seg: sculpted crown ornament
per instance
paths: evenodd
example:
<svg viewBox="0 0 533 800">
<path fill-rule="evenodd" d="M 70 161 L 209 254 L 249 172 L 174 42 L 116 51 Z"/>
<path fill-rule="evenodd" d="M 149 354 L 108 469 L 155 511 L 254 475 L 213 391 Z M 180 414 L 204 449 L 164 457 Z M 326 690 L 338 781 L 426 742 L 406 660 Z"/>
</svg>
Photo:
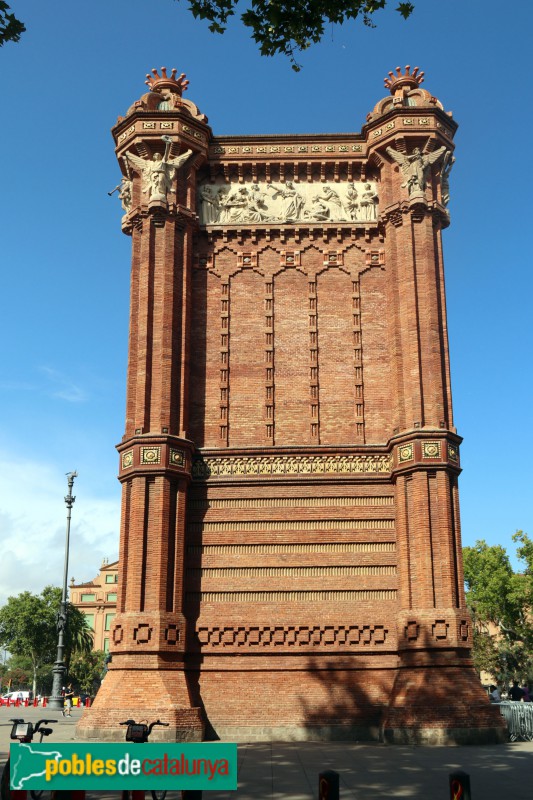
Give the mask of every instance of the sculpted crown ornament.
<svg viewBox="0 0 533 800">
<path fill-rule="evenodd" d="M 156 68 L 152 69 L 152 75 L 148 74 L 146 76 L 147 80 L 145 82 L 149 87 L 152 92 L 161 92 L 165 90 L 178 94 L 181 97 L 184 90 L 187 89 L 189 82 L 183 73 L 176 79 L 177 70 L 173 68 L 170 76 L 167 76 L 167 67 L 160 67 L 161 74 L 160 76 Z"/>
<path fill-rule="evenodd" d="M 384 84 L 390 91 L 392 95 L 396 95 L 406 89 L 408 90 L 417 88 L 424 80 L 424 72 L 419 72 L 419 67 L 414 67 L 412 74 L 410 71 L 410 65 L 406 65 L 404 73 L 400 67 L 396 67 L 396 75 L 391 71 L 388 73 L 389 77 L 384 79 Z"/>
</svg>

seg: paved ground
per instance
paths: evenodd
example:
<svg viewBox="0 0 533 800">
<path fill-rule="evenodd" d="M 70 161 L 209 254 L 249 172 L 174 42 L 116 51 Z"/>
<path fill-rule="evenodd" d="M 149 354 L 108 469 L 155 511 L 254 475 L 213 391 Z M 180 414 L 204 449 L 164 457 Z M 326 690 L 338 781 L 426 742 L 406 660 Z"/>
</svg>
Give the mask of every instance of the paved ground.
<svg viewBox="0 0 533 800">
<path fill-rule="evenodd" d="M 431 747 L 390 746 L 377 744 L 333 743 L 274 742 L 262 744 L 239 745 L 239 787 L 237 792 L 204 792 L 204 800 L 315 800 L 318 796 L 318 773 L 326 769 L 333 769 L 340 774 L 340 800 L 383 800 L 387 798 L 417 798 L 425 800 L 449 800 L 448 774 L 458 769 L 468 772 L 471 778 L 472 800 L 533 800 L 533 743 L 460 747 Z M 10 718 L 16 715 L 34 721 L 44 716 L 41 709 L 14 709 L 1 706 L 0 711 L 0 766 L 5 762 L 9 746 Z M 72 719 L 60 717 L 50 741 L 70 741 L 74 739 L 75 725 L 83 711 L 74 709 Z M 118 795 L 103 793 L 93 796 L 94 800 L 117 800 Z M 166 800 L 178 800 L 180 793 L 169 792 Z"/>
</svg>

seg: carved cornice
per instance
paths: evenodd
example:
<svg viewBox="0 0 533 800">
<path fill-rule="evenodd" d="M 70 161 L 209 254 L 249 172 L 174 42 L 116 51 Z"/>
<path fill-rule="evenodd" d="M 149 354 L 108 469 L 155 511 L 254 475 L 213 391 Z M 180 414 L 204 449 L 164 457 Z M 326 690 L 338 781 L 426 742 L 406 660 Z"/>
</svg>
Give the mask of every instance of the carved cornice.
<svg viewBox="0 0 533 800">
<path fill-rule="evenodd" d="M 450 216 L 446 209 L 439 203 L 435 201 L 428 201 L 422 196 L 417 196 L 407 200 L 399 201 L 387 207 L 380 213 L 379 218 L 380 223 L 386 227 L 388 223 L 396 227 L 400 227 L 404 224 L 404 220 L 409 214 L 414 222 L 419 222 L 430 215 L 434 225 L 442 229 L 447 227 L 450 223 Z"/>
<path fill-rule="evenodd" d="M 156 227 L 163 227 L 167 221 L 171 221 L 179 227 L 192 229 L 194 230 L 198 228 L 198 218 L 194 211 L 173 202 L 166 203 L 156 200 L 149 203 L 137 206 L 122 218 L 122 231 L 130 236 L 134 228 L 141 232 L 143 229 L 143 221 L 147 220 Z"/>
</svg>

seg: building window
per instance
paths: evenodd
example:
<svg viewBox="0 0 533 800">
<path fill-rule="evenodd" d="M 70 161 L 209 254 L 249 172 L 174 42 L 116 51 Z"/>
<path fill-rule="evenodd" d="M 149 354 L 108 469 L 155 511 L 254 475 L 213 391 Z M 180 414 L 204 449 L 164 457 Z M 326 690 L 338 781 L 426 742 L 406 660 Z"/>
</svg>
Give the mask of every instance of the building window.
<svg viewBox="0 0 533 800">
<path fill-rule="evenodd" d="M 105 630 L 108 631 L 110 630 L 112 622 L 115 616 L 115 613 L 109 613 L 105 615 Z"/>
<path fill-rule="evenodd" d="M 109 651 L 109 638 L 105 638 L 103 642 L 104 648 L 104 652 L 108 653 Z"/>
<path fill-rule="evenodd" d="M 94 614 L 85 614 L 84 616 L 89 627 L 94 631 Z"/>
<path fill-rule="evenodd" d="M 94 602 L 95 600 L 95 594 L 93 593 L 87 594 L 81 594 L 80 601 L 81 602 Z"/>
<path fill-rule="evenodd" d="M 110 602 L 116 602 L 117 600 L 117 593 L 115 592 L 113 593 L 107 593 L 107 601 Z"/>
<path fill-rule="evenodd" d="M 112 583 L 117 583 L 118 581 L 118 575 L 116 574 L 106 574 L 105 580 L 107 584 Z"/>
</svg>

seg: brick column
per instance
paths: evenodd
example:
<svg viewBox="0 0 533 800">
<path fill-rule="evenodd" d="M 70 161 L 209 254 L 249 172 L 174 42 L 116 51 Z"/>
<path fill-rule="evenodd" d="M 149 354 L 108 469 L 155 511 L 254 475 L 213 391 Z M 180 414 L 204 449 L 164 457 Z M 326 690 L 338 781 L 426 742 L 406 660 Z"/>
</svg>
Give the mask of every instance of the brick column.
<svg viewBox="0 0 533 800">
<path fill-rule="evenodd" d="M 408 188 L 406 169 L 399 169 L 389 155 L 391 146 L 409 156 L 421 140 L 404 134 L 379 149 L 374 158 L 380 162 L 383 191 L 382 221 L 385 233 L 385 260 L 390 273 L 389 295 L 391 312 L 390 343 L 394 373 L 394 409 L 390 443 L 393 454 L 399 586 L 397 624 L 398 650 L 398 672 L 382 727 L 384 739 L 399 742 L 443 742 L 470 738 L 474 727 L 476 740 L 497 738 L 496 729 L 501 728 L 480 685 L 471 661 L 472 625 L 465 605 L 457 488 L 460 440 L 453 425 L 441 237 L 441 229 L 448 224 L 448 215 L 440 200 L 441 194 L 437 166 L 427 170 L 427 185 Z M 439 144 L 436 130 L 429 130 L 424 154 L 434 152 Z"/>
<path fill-rule="evenodd" d="M 77 734 L 83 738 L 122 739 L 125 732 L 117 724 L 126 719 L 168 722 L 170 727 L 156 729 L 153 737 L 170 741 L 203 739 L 203 724 L 199 708 L 192 706 L 191 696 L 197 693 L 188 684 L 184 663 L 187 634 L 183 608 L 186 505 L 194 445 L 188 438 L 188 393 L 192 250 L 192 239 L 196 226 L 196 169 L 205 157 L 209 134 L 203 119 L 194 124 L 178 99 L 162 118 L 160 108 L 169 104 L 150 93 L 142 107 L 114 129 L 119 156 L 132 182 L 132 203 L 123 219 L 123 230 L 132 236 L 131 300 L 125 434 L 118 448 L 123 492 L 120 543 L 120 591 L 111 636 L 112 661 L 93 706 L 78 725 Z M 168 171 L 169 183 L 154 190 L 147 178 L 149 161 L 166 147 L 169 164 L 187 149 L 194 151 L 184 165 Z M 161 142 L 162 127 L 172 133 L 172 146 Z M 157 112 L 147 118 L 145 109 L 157 104 Z M 174 94 L 177 81 L 166 80 Z"/>
</svg>

